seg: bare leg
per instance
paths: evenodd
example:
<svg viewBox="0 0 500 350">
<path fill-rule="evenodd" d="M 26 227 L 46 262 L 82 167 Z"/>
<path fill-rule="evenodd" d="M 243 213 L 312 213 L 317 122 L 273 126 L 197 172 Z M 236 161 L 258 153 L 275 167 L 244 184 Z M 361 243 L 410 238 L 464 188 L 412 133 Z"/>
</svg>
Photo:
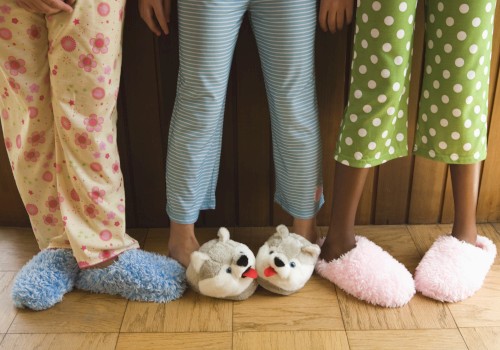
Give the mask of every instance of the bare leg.
<svg viewBox="0 0 500 350">
<path fill-rule="evenodd" d="M 170 235 L 168 245 L 169 252 L 169 256 L 176 260 L 184 266 L 187 267 L 190 261 L 190 256 L 192 252 L 198 250 L 200 246 L 195 236 L 194 228 L 194 224 L 181 224 L 171 221 L 170 228 Z"/>
<path fill-rule="evenodd" d="M 459 165 L 450 165 L 454 202 L 455 214 L 452 235 L 458 239 L 472 244 L 476 243 L 477 236 L 476 217 L 476 213 L 480 174 L 480 163 L 475 164 Z"/>
<path fill-rule="evenodd" d="M 348 167 L 340 163 L 336 163 L 335 175 L 334 179 L 333 202 L 331 219 L 327 237 L 323 245 L 320 258 L 329 261 L 336 259 L 350 250 L 355 247 L 355 235 L 354 228 L 356 212 L 369 169 Z"/>
</svg>

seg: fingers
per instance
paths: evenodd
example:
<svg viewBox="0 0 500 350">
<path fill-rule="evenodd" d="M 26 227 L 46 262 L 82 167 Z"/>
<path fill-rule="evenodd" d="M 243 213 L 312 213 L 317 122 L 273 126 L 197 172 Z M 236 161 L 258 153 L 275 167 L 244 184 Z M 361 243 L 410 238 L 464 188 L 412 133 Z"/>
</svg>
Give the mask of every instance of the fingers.
<svg viewBox="0 0 500 350">
<path fill-rule="evenodd" d="M 163 6 L 162 6 L 161 2 L 155 2 L 153 6 L 155 16 L 161 28 L 165 34 L 166 36 L 169 32 L 168 28 L 167 21 L 165 17 L 165 14 L 163 10 Z"/>
<path fill-rule="evenodd" d="M 62 11 L 70 13 L 74 10 L 73 9 L 72 7 L 61 0 L 42 0 L 41 2 L 43 1 L 46 5 L 47 6 L 51 9 L 52 13 Z"/>
<path fill-rule="evenodd" d="M 338 31 L 342 30 L 342 29 L 344 25 L 345 12 L 342 10 L 343 11 L 338 11 L 336 15 L 336 28 Z"/>
<path fill-rule="evenodd" d="M 337 11 L 332 11 L 328 12 L 328 19 L 327 24 L 328 22 L 328 28 L 330 32 L 330 33 L 334 34 L 336 32 L 337 24 L 336 26 L 337 18 Z"/>
<path fill-rule="evenodd" d="M 319 16 L 318 19 L 320 27 L 324 32 L 327 32 L 328 30 L 327 20 L 328 14 L 328 5 L 326 1 L 324 0 L 322 0 L 320 6 Z"/>
<path fill-rule="evenodd" d="M 162 35 L 161 34 L 161 31 L 159 27 L 156 23 L 154 17 L 153 9 L 147 4 L 143 2 L 139 2 L 140 7 L 139 10 L 141 18 L 142 18 L 152 32 L 158 36 Z"/>
<path fill-rule="evenodd" d="M 31 12 L 38 13 L 49 15 L 64 11 L 69 13 L 73 11 L 73 8 L 62 0 L 18 0 L 16 3 L 21 7 Z M 74 2 L 76 0 L 70 0 Z"/>
</svg>

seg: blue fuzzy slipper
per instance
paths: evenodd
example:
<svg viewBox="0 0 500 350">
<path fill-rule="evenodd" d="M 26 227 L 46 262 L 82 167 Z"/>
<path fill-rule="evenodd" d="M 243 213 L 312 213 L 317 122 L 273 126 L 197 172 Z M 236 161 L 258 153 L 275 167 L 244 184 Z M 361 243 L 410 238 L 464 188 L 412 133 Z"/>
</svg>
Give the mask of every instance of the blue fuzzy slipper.
<svg viewBox="0 0 500 350">
<path fill-rule="evenodd" d="M 89 269 L 81 270 L 77 278 L 76 283 L 77 288 L 95 293 L 103 293 L 113 295 L 119 295 L 127 299 L 137 301 L 145 301 L 162 303 L 171 301 L 180 298 L 183 294 L 186 288 L 185 277 L 185 269 L 176 261 L 170 258 L 137 249 L 127 251 L 119 255 L 118 259 L 111 265 L 105 268 L 99 269 Z"/>
<path fill-rule="evenodd" d="M 27 308 L 38 311 L 50 308 L 63 299 L 64 294 L 72 290 L 74 285 L 79 268 L 71 250 L 65 249 L 47 249 L 39 253 L 35 256 L 20 270 L 15 279 L 12 290 L 12 298 L 15 306 L 19 308 Z"/>
</svg>

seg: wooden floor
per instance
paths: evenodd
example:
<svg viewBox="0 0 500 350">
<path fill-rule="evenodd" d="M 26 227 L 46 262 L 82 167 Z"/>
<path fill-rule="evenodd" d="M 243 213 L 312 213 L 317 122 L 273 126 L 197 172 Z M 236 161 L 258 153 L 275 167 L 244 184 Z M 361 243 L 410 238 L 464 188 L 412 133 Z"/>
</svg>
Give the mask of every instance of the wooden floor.
<svg viewBox="0 0 500 350">
<path fill-rule="evenodd" d="M 500 260 L 498 256 L 481 291 L 464 302 L 456 304 L 439 303 L 418 295 L 403 309 L 387 309 L 371 306 L 350 297 L 326 281 L 315 275 L 302 291 L 292 296 L 277 296 L 260 289 L 249 300 L 241 302 L 221 301 L 200 296 L 188 290 L 181 300 L 166 304 L 128 302 L 122 298 L 103 295 L 92 295 L 79 291 L 70 292 L 60 304 L 49 310 L 41 312 L 14 309 L 10 299 L 10 290 L 15 273 L 38 250 L 30 230 L 2 228 L 0 232 L 0 349 L 121 349 L 260 349 L 353 349 L 433 349 L 485 349 L 500 350 Z M 437 236 L 450 230 L 449 226 L 426 225 L 422 226 L 360 226 L 357 232 L 370 238 L 387 250 L 413 272 L 423 254 Z M 153 229 L 149 230 L 134 230 L 130 233 L 140 240 L 146 250 L 166 254 L 167 230 Z M 239 228 L 231 231 L 234 238 L 248 244 L 255 251 L 274 228 Z M 479 225 L 480 233 L 490 238 L 500 247 L 500 224 Z M 214 237 L 217 229 L 201 229 L 198 236 L 204 241 Z"/>
</svg>

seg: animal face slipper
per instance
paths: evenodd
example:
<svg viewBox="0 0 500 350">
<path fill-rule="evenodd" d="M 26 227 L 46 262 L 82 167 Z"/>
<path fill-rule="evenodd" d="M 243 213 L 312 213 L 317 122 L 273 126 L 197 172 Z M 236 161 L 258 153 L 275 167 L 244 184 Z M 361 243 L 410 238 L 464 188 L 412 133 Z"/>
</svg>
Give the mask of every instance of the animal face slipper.
<svg viewBox="0 0 500 350">
<path fill-rule="evenodd" d="M 256 262 L 259 284 L 264 288 L 272 292 L 285 295 L 291 294 L 301 289 L 309 279 L 313 273 L 316 262 L 320 253 L 320 247 L 310 242 L 301 236 L 290 232 L 286 226 L 281 225 L 277 227 L 277 232 L 270 237 L 259 250 L 257 255 Z"/>
<path fill-rule="evenodd" d="M 226 228 L 220 228 L 218 235 L 218 239 L 214 239 L 202 245 L 199 250 L 192 253 L 190 262 L 186 273 L 188 282 L 193 289 L 201 294 L 216 298 L 234 300 L 244 300 L 251 296 L 255 291 L 258 285 L 256 280 L 257 276 L 255 268 L 255 257 L 251 250 L 245 245 L 231 240 L 229 232 Z"/>
<path fill-rule="evenodd" d="M 450 235 L 438 238 L 424 256 L 416 270 L 415 277 L 415 282 L 417 290 L 426 296 L 440 301 L 453 302 L 461 301 L 471 296 L 480 289 L 489 270 L 494 261 L 497 252 L 495 244 L 490 240 L 483 236 L 478 236 L 475 246 L 471 244 L 461 241 Z"/>
</svg>

